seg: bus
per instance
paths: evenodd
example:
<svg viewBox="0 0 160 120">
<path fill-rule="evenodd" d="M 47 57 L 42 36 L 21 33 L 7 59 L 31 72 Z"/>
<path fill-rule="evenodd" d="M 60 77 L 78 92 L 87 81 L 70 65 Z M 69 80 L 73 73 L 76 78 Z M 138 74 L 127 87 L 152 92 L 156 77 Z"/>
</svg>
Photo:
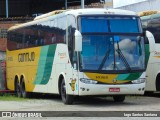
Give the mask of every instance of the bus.
<svg viewBox="0 0 160 120">
<path fill-rule="evenodd" d="M 7 86 L 9 90 L 14 90 L 19 97 L 27 97 L 32 93 L 44 93 L 59 94 L 61 97 L 64 104 L 73 104 L 75 96 L 100 96 L 98 95 L 112 96 L 114 101 L 119 102 L 123 102 L 126 95 L 140 95 L 144 94 L 145 84 L 145 62 L 144 39 L 144 35 L 139 17 L 134 12 L 115 9 L 102 9 L 83 9 L 60 11 L 55 11 L 36 17 L 33 21 L 11 27 L 8 31 L 7 52 Z"/>
<path fill-rule="evenodd" d="M 160 90 L 160 13 L 159 13 L 156 11 L 148 11 L 144 12 L 144 15 L 142 14 L 141 18 L 143 30 L 148 32 L 148 40 L 145 45 L 146 47 L 146 60 L 148 60 L 148 62 L 146 72 L 146 87 L 145 89 L 147 93 L 159 92 Z"/>
</svg>

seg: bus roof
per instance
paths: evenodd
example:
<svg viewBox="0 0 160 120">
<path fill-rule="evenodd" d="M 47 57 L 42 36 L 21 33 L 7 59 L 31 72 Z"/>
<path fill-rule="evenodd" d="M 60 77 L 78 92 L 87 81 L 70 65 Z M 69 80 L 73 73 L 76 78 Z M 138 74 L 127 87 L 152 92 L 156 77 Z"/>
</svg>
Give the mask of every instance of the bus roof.
<svg viewBox="0 0 160 120">
<path fill-rule="evenodd" d="M 155 13 L 157 14 L 154 14 L 146 16 L 142 16 L 141 19 L 143 20 L 147 20 L 151 19 L 160 18 L 160 13 Z"/>
<path fill-rule="evenodd" d="M 78 9 L 74 10 L 66 11 L 66 14 L 72 14 L 76 16 L 81 15 L 82 15 L 85 14 L 83 15 L 90 14 L 111 14 L 126 15 L 136 15 L 136 13 L 131 11 L 118 9 L 111 9 L 97 8 L 92 8 L 88 9 Z"/>
<path fill-rule="evenodd" d="M 141 20 L 146 20 L 151 19 L 151 15 L 146 16 L 141 17 L 140 16 Z"/>
<path fill-rule="evenodd" d="M 51 16 L 58 14 L 59 14 L 65 11 L 66 10 L 55 10 L 57 11 L 53 11 L 42 15 L 36 17 L 34 20 L 42 19 L 43 18 Z"/>
<path fill-rule="evenodd" d="M 17 29 L 23 27 L 24 27 L 35 24 L 36 23 L 40 23 L 38 22 L 54 19 L 56 17 L 58 17 L 70 14 L 74 15 L 76 17 L 79 15 L 95 15 L 102 14 L 115 15 L 113 14 L 118 15 L 137 15 L 136 13 L 131 11 L 125 10 L 116 9 L 112 9 L 96 8 L 86 8 L 88 9 L 83 9 L 67 10 L 63 10 L 55 11 L 48 13 L 42 15 L 35 18 L 33 21 L 22 24 L 15 26 L 11 27 L 9 30 L 9 31 L 12 30 Z"/>
<path fill-rule="evenodd" d="M 152 19 L 156 18 L 160 18 L 160 13 L 155 14 L 151 15 L 151 18 L 154 18 Z"/>
</svg>

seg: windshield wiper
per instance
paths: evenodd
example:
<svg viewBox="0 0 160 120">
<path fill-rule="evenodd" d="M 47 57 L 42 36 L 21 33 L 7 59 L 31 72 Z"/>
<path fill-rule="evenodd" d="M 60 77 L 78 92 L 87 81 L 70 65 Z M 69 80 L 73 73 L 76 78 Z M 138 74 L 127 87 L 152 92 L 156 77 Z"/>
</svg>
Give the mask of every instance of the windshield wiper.
<svg viewBox="0 0 160 120">
<path fill-rule="evenodd" d="M 119 57 L 121 57 L 121 58 L 125 65 L 127 69 L 127 70 L 131 71 L 130 65 L 129 64 L 123 54 L 120 48 L 119 47 L 119 42 L 117 40 L 117 48 L 119 48 L 115 51 L 118 53 Z"/>
<path fill-rule="evenodd" d="M 105 63 L 108 58 L 109 60 L 109 56 L 111 49 L 110 51 L 110 46 L 106 53 L 104 58 L 103 58 L 102 62 L 99 67 L 98 70 L 101 70 Z"/>
</svg>

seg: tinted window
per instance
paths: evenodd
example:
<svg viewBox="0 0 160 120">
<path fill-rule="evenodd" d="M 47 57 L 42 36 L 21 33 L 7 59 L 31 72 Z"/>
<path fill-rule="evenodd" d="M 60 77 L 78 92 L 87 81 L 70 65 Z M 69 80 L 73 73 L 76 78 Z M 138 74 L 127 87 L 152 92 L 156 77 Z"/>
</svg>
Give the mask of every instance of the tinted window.
<svg viewBox="0 0 160 120">
<path fill-rule="evenodd" d="M 141 32 L 139 26 L 137 18 L 133 17 L 123 17 L 125 18 L 121 17 L 117 17 L 115 18 L 111 18 L 110 21 L 110 26 L 111 32 L 115 32 L 126 33 L 137 33 Z"/>
<path fill-rule="evenodd" d="M 147 29 L 148 25 L 148 20 L 141 20 L 142 22 L 142 27 L 144 31 Z"/>
<path fill-rule="evenodd" d="M 142 29 L 140 25 L 140 21 L 139 18 L 135 17 L 119 16 L 83 16 L 79 18 L 81 19 L 79 23 L 80 23 L 80 31 L 83 33 L 109 33 L 107 32 L 116 33 L 140 33 L 142 32 L 141 28 Z"/>
<path fill-rule="evenodd" d="M 66 41 L 66 17 L 62 17 L 49 21 L 47 21 L 32 25 L 24 28 L 20 28 L 13 31 L 10 31 L 8 34 L 8 43 L 7 45 L 9 50 L 13 50 L 27 48 L 41 46 L 45 45 L 61 43 L 65 43 Z"/>
<path fill-rule="evenodd" d="M 74 16 L 70 15 L 68 15 L 67 18 L 67 23 L 68 37 L 67 35 L 68 43 L 68 49 L 71 63 L 74 64 L 72 63 L 76 62 L 76 55 L 74 49 L 74 35 L 76 28 L 76 20 Z"/>
<path fill-rule="evenodd" d="M 108 32 L 108 23 L 106 18 L 102 17 L 103 18 L 99 17 L 100 18 L 94 17 L 82 17 L 81 20 L 81 27 L 82 25 L 81 29 L 83 29 L 80 31 L 85 32 Z"/>
<path fill-rule="evenodd" d="M 155 38 L 155 42 L 158 43 L 160 43 L 160 18 L 158 19 L 152 19 L 148 24 L 148 29 L 146 30 L 148 30 L 153 34 Z"/>
</svg>

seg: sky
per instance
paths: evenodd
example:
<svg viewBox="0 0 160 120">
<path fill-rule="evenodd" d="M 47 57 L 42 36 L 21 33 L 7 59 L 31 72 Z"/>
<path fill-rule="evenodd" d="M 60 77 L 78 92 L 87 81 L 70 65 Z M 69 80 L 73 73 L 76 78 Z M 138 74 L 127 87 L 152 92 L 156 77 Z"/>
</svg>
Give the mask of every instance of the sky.
<svg viewBox="0 0 160 120">
<path fill-rule="evenodd" d="M 118 7 L 130 4 L 137 3 L 138 2 L 145 1 L 147 0 L 113 0 L 113 7 Z"/>
</svg>

